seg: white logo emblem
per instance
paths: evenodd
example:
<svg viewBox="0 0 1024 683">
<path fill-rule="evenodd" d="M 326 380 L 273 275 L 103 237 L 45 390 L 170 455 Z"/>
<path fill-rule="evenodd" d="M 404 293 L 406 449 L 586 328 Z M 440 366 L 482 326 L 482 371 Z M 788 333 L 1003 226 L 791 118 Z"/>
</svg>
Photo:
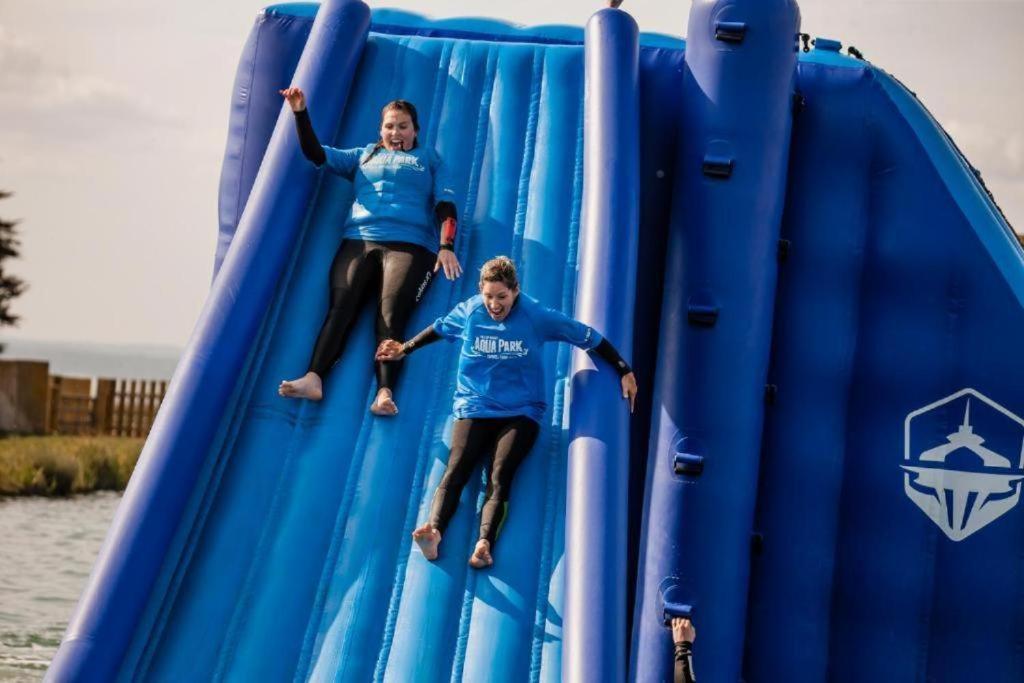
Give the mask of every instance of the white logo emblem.
<svg viewBox="0 0 1024 683">
<path fill-rule="evenodd" d="M 1019 502 L 1024 474 L 1024 420 L 973 389 L 966 388 L 908 414 L 905 421 L 904 486 L 907 495 L 952 541 L 961 541 L 1011 510 Z M 997 450 L 1017 458 L 1013 462 Z"/>
</svg>

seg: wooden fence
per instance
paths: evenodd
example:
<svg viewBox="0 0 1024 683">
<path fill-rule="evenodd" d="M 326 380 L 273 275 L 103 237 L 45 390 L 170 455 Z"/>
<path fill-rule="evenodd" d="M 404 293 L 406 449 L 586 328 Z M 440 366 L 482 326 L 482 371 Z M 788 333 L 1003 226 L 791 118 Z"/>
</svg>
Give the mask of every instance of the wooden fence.
<svg viewBox="0 0 1024 683">
<path fill-rule="evenodd" d="M 166 392 L 167 382 L 159 380 L 112 379 L 102 378 L 97 380 L 50 376 L 50 417 L 47 431 L 65 434 L 89 434 L 140 437 L 147 437 Z"/>
</svg>

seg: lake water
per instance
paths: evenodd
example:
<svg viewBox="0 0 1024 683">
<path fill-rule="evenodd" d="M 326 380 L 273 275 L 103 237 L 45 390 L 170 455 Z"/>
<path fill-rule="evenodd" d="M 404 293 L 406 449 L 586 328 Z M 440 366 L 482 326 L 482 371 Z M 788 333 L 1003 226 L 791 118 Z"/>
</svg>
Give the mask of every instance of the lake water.
<svg viewBox="0 0 1024 683">
<path fill-rule="evenodd" d="M 181 349 L 168 346 L 142 345 L 119 345 L 26 340 L 0 337 L 0 344 L 4 347 L 0 355 L 0 359 L 43 360 L 49 361 L 49 374 L 71 376 L 140 379 L 170 379 L 181 354 Z"/>
<path fill-rule="evenodd" d="M 72 611 L 88 577 L 121 496 L 117 493 L 104 492 L 63 499 L 33 498 L 0 498 L 0 681 L 40 681 L 56 651 Z"/>
</svg>

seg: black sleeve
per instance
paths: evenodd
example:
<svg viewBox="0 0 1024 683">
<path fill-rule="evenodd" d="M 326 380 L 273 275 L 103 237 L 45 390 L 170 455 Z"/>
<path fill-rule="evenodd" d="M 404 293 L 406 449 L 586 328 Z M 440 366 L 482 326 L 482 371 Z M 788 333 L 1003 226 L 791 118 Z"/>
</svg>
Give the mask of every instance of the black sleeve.
<svg viewBox="0 0 1024 683">
<path fill-rule="evenodd" d="M 608 362 L 618 373 L 621 378 L 632 372 L 631 368 L 607 339 L 602 338 L 601 342 L 592 350 L 593 353 Z"/>
<path fill-rule="evenodd" d="M 326 155 L 315 133 L 309 116 L 308 109 L 303 109 L 294 113 L 296 128 L 302 152 L 305 157 L 316 165 L 321 167 L 326 161 Z"/>
<path fill-rule="evenodd" d="M 418 348 L 433 343 L 442 339 L 441 335 L 434 329 L 433 325 L 426 328 L 410 340 L 405 342 L 402 347 L 405 354 L 408 355 Z"/>
<path fill-rule="evenodd" d="M 434 211 L 438 222 L 442 222 L 448 218 L 457 219 L 457 213 L 455 204 L 449 201 L 441 201 L 436 204 Z"/>
<path fill-rule="evenodd" d="M 677 642 L 674 647 L 674 683 L 695 683 L 695 676 L 693 671 L 692 654 L 692 644 L 689 642 Z"/>
</svg>

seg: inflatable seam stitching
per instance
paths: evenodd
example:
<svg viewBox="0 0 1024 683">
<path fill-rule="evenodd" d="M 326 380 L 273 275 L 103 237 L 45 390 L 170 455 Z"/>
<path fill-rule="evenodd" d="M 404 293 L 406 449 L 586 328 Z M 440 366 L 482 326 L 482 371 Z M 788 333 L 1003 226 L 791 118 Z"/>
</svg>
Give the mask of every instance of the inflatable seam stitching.
<svg viewBox="0 0 1024 683">
<path fill-rule="evenodd" d="M 436 438 L 433 430 L 423 430 L 417 450 L 416 467 L 413 476 L 402 533 L 399 540 L 400 546 L 392 584 L 390 600 L 381 643 L 373 676 L 374 681 L 383 680 L 392 645 L 405 584 L 403 579 L 407 569 L 412 546 L 408 541 L 419 511 L 425 473 L 430 459 L 431 448 Z M 436 138 L 445 98 L 447 80 L 446 76 L 450 67 L 453 45 L 449 40 L 442 48 L 441 58 L 436 74 L 433 103 L 431 109 L 429 123 L 430 129 L 425 137 L 432 143 Z M 428 402 L 427 412 L 424 417 L 424 424 L 434 424 L 438 406 L 443 404 L 443 397 L 435 396 L 434 400 Z M 435 395 L 443 381 L 447 364 L 435 363 L 431 386 Z M 449 293 L 449 304 L 456 288 L 452 287 Z"/>
<path fill-rule="evenodd" d="M 483 156 L 486 152 L 486 144 L 489 127 L 489 114 L 496 81 L 498 53 L 494 46 L 489 45 L 485 81 L 483 85 L 477 134 L 474 144 L 473 167 L 471 171 L 466 203 L 467 207 L 467 217 L 472 216 L 475 211 L 479 193 L 479 186 Z M 450 680 L 454 683 L 461 682 L 464 667 L 473 595 L 475 591 L 475 572 L 468 575 L 461 606 Z"/>
</svg>

